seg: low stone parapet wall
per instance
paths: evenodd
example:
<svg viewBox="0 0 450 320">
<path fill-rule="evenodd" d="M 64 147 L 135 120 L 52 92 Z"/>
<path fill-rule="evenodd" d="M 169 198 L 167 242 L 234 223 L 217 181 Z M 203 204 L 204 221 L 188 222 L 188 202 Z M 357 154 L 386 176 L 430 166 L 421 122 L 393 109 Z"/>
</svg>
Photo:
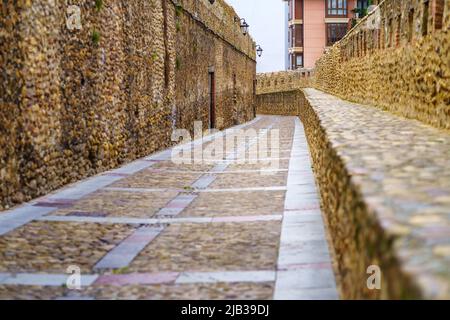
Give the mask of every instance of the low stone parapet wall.
<svg viewBox="0 0 450 320">
<path fill-rule="evenodd" d="M 285 115 L 294 116 L 298 115 L 299 109 L 298 111 L 301 101 L 301 96 L 302 94 L 300 90 L 293 90 L 291 91 L 286 91 L 262 94 L 258 94 L 256 98 L 257 112 L 258 114 L 277 115 Z"/>
<path fill-rule="evenodd" d="M 376 9 L 363 19 L 341 40 L 328 50 L 315 64 L 314 87 L 345 99 L 359 103 L 367 103 L 408 118 L 419 120 L 435 127 L 450 130 L 450 1 L 438 0 L 423 1 L 419 0 L 384 0 Z"/>
<path fill-rule="evenodd" d="M 341 293 L 344 299 L 414 299 L 419 298 L 450 299 L 450 171 L 448 165 L 450 158 L 450 137 L 446 132 L 424 125 L 419 122 L 402 118 L 369 106 L 354 104 L 314 89 L 305 89 L 299 112 L 306 131 L 317 181 L 320 187 L 322 206 L 331 240 L 333 244 Z"/>
<path fill-rule="evenodd" d="M 263 73 L 257 74 L 257 83 L 256 92 L 258 95 L 261 94 L 274 93 L 282 91 L 289 91 L 298 90 L 302 88 L 311 87 L 311 80 L 314 74 L 314 69 L 299 69 L 292 71 L 286 71 Z"/>
</svg>

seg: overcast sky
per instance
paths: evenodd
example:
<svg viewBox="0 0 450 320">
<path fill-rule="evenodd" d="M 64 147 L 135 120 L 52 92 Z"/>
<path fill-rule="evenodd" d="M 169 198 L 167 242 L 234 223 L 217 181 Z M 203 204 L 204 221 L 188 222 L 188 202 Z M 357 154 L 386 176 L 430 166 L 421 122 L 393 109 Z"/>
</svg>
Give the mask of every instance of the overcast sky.
<svg viewBox="0 0 450 320">
<path fill-rule="evenodd" d="M 250 27 L 250 34 L 257 44 L 261 45 L 264 50 L 263 56 L 258 59 L 258 72 L 267 72 L 284 70 L 285 61 L 284 54 L 284 2 L 280 0 L 224 0 L 234 7 L 240 17 L 245 18 Z"/>
</svg>

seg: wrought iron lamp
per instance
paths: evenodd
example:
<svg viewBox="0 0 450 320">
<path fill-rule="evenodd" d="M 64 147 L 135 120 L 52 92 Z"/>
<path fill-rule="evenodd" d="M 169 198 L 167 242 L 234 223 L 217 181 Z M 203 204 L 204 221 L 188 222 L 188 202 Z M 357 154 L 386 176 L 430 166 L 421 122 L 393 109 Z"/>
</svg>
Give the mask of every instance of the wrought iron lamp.
<svg viewBox="0 0 450 320">
<path fill-rule="evenodd" d="M 241 18 L 240 21 L 240 27 L 242 32 L 244 36 L 248 34 L 248 30 L 249 26 L 246 22 L 244 18 Z"/>
<path fill-rule="evenodd" d="M 260 45 L 257 45 L 256 50 L 258 57 L 261 57 L 263 52 L 263 50 Z"/>
</svg>

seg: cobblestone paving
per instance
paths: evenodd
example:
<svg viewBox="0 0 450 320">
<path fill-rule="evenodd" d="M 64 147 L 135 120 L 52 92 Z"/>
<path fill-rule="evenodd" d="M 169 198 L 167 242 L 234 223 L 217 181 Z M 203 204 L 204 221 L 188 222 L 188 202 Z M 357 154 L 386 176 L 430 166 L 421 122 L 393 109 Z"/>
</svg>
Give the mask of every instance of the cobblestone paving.
<svg viewBox="0 0 450 320">
<path fill-rule="evenodd" d="M 192 162 L 173 163 L 170 149 L 134 162 L 123 167 L 66 187 L 47 196 L 10 211 L 0 213 L 0 299 L 321 299 L 337 299 L 338 295 L 309 158 L 303 127 L 295 117 L 263 117 L 229 130 L 212 135 L 182 147 L 194 158 Z M 237 139 L 235 146 L 218 148 L 216 155 L 203 157 L 205 161 L 197 161 L 196 152 L 211 149 L 216 141 L 233 135 L 237 129 L 254 129 L 247 139 Z M 81 269 L 81 287 L 77 290 L 67 286 L 70 265 Z"/>
<path fill-rule="evenodd" d="M 76 202 L 73 206 L 56 211 L 53 215 L 80 216 L 105 217 L 107 216 L 124 217 L 151 218 L 172 199 L 179 193 L 175 191 L 169 191 L 162 193 L 137 193 L 121 191 L 98 191 Z"/>
<path fill-rule="evenodd" d="M 284 207 L 285 191 L 260 191 L 258 192 L 246 191 L 240 192 L 230 192 L 222 194 L 219 201 L 212 207 L 211 203 L 215 202 L 217 195 L 210 193 L 204 193 L 199 195 L 196 200 L 183 211 L 180 216 L 186 216 L 190 217 L 195 216 L 251 216 L 262 215 L 283 214 Z"/>
</svg>

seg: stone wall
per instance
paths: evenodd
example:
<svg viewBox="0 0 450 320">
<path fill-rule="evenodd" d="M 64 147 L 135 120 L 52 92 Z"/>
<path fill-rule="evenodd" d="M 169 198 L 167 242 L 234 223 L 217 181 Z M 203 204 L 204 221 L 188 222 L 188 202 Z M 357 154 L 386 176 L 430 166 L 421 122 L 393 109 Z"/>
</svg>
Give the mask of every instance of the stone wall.
<svg viewBox="0 0 450 320">
<path fill-rule="evenodd" d="M 448 156 L 447 131 L 450 127 L 450 0 L 384 0 L 377 9 L 353 28 L 347 36 L 327 51 L 317 63 L 313 76 L 305 86 L 314 87 L 348 101 L 341 100 L 312 89 L 304 89 L 296 104 L 307 135 L 317 181 L 320 187 L 323 209 L 336 258 L 336 269 L 342 295 L 344 299 L 415 299 L 420 298 L 447 299 L 450 293 L 448 278 L 448 250 L 443 255 L 442 248 L 434 249 L 448 234 L 448 228 L 440 234 L 438 228 L 445 228 L 448 209 L 439 202 L 437 192 L 444 194 L 449 187 L 445 172 Z M 271 74 L 259 75 L 257 79 L 272 78 L 268 86 L 258 79 L 258 112 L 289 115 L 291 111 L 283 107 L 283 95 L 287 89 Z M 378 265 L 382 271 L 381 290 L 368 290 L 367 285 L 367 266 Z M 432 212 L 438 229 L 426 229 Z M 441 130 L 408 119 L 416 119 Z M 359 105 L 350 104 L 348 100 L 363 104 Z M 437 194 L 428 194 L 425 190 L 432 190 Z"/>
<path fill-rule="evenodd" d="M 256 99 L 257 111 L 258 114 L 273 115 L 296 116 L 299 114 L 299 110 L 301 97 L 301 90 L 294 90 L 292 91 L 284 91 L 273 93 L 258 94 Z"/>
<path fill-rule="evenodd" d="M 384 0 L 377 9 L 365 18 L 348 33 L 346 37 L 334 46 L 317 62 L 315 72 L 315 87 L 351 101 L 374 105 L 408 118 L 417 119 L 438 128 L 450 129 L 450 1 L 440 0 Z"/>
<path fill-rule="evenodd" d="M 299 70 L 257 74 L 257 91 L 256 106 L 258 114 L 287 115 L 298 115 L 298 109 L 301 98 L 301 89 L 309 87 L 311 84 L 310 80 L 313 75 L 313 71 L 309 69 L 303 69 Z"/>
<path fill-rule="evenodd" d="M 208 127 L 209 97 L 209 72 L 214 71 L 216 79 L 216 102 L 217 126 L 221 128 L 252 119 L 254 115 L 255 67 L 255 44 L 249 36 L 243 36 L 235 19 L 237 13 L 222 0 L 217 0 L 213 6 L 206 0 L 136 0 L 132 1 L 118 0 L 28 1 L 2 1 L 0 17 L 0 78 L 0 210 L 44 194 L 66 184 L 103 171 L 164 148 L 172 144 L 170 137 L 173 128 L 193 128 L 193 120 L 202 120 Z M 66 23 L 71 14 L 66 11 L 71 4 L 80 7 L 82 29 L 68 30 Z"/>
<path fill-rule="evenodd" d="M 386 215 L 393 219 L 394 214 L 405 214 L 393 203 L 400 203 L 398 193 L 393 196 L 386 191 L 374 189 L 375 182 L 361 184 L 362 178 L 366 178 L 365 172 L 381 175 L 385 160 L 381 157 L 374 157 L 370 150 L 384 151 L 363 138 L 364 134 L 368 137 L 379 133 L 372 125 L 365 129 L 355 126 L 354 132 L 344 126 L 352 127 L 352 122 L 359 122 L 344 109 L 338 111 L 340 106 L 333 100 L 328 101 L 337 107 L 329 107 L 321 101 L 321 108 L 312 105 L 310 101 L 314 97 L 305 95 L 302 91 L 299 115 L 304 126 L 313 162 L 316 181 L 320 189 L 322 209 L 335 255 L 336 271 L 342 299 L 418 299 L 424 296 L 416 283 L 402 267 L 397 252 L 400 234 L 393 235 L 387 222 L 382 225 L 380 216 Z M 381 290 L 369 290 L 367 286 L 368 275 L 367 268 L 372 265 L 379 266 L 382 271 Z M 367 164 L 365 157 L 375 159 L 373 163 L 380 163 L 376 171 Z M 377 201 L 387 205 L 379 212 L 374 209 L 373 203 Z M 392 117 L 391 122 L 396 118 L 387 113 L 386 117 Z M 355 155 L 349 152 L 356 149 Z M 359 146 L 353 141 L 360 141 Z M 367 115 L 372 113 L 367 109 Z M 386 179 L 394 177 L 389 175 Z"/>
<path fill-rule="evenodd" d="M 261 73 L 257 75 L 257 94 L 263 94 L 275 92 L 288 91 L 298 90 L 304 88 L 312 86 L 310 80 L 314 73 L 313 69 L 300 69 L 293 71 L 285 71 L 266 73 Z"/>
<path fill-rule="evenodd" d="M 254 115 L 254 96 L 256 75 L 255 52 L 255 45 L 251 38 L 242 36 L 239 23 L 234 20 L 237 15 L 231 7 L 225 5 L 223 0 L 217 2 L 212 6 L 205 0 L 205 5 L 200 6 L 200 1 L 183 1 L 183 7 L 186 13 L 177 15 L 178 30 L 176 42 L 177 60 L 176 84 L 177 84 L 175 96 L 177 109 L 176 116 L 177 127 L 193 129 L 192 125 L 195 120 L 202 120 L 205 126 L 208 122 L 209 110 L 209 79 L 208 71 L 214 71 L 217 91 L 216 104 L 220 107 L 216 109 L 217 128 L 221 129 L 253 119 Z M 194 11 L 205 18 L 205 22 L 212 32 L 204 32 L 206 25 L 195 20 Z"/>
</svg>

